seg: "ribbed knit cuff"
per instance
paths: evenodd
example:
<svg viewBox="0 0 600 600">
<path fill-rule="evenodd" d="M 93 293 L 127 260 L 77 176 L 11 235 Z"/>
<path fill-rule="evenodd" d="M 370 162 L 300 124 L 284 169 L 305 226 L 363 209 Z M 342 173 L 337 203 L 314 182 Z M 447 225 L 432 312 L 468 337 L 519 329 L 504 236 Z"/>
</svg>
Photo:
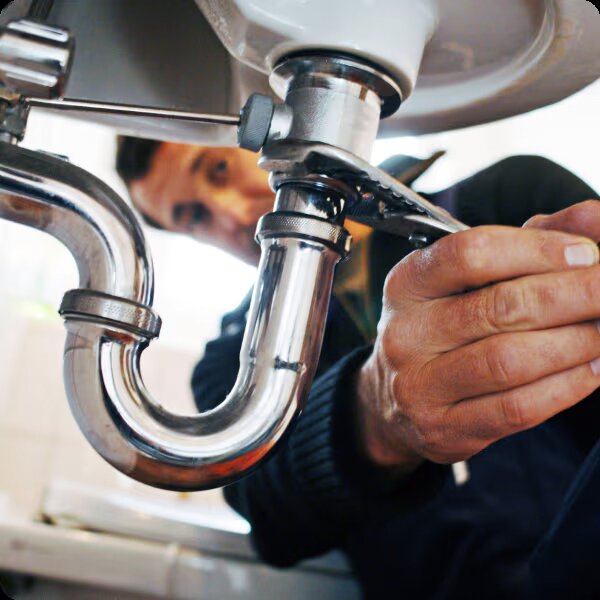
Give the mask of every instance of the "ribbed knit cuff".
<svg viewBox="0 0 600 600">
<path fill-rule="evenodd" d="M 357 371 L 371 353 L 372 347 L 362 347 L 345 357 L 314 383 L 303 414 L 290 440 L 291 467 L 306 499 L 312 504 L 314 509 L 338 521 L 345 521 L 363 516 L 365 511 L 378 510 L 389 503 L 395 511 L 413 508 L 431 499 L 442 486 L 449 472 L 449 467 L 426 463 L 413 473 L 400 480 L 388 478 L 379 470 L 368 464 L 357 444 L 356 425 L 354 411 L 354 379 Z"/>
</svg>

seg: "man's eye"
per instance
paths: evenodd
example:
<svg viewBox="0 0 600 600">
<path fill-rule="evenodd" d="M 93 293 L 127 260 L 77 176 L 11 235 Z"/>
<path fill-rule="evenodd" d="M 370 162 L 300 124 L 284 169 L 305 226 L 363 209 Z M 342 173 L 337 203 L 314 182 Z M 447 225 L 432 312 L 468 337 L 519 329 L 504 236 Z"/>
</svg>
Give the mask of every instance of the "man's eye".
<svg viewBox="0 0 600 600">
<path fill-rule="evenodd" d="M 193 173 L 197 173 L 201 168 L 203 164 L 205 158 L 204 153 L 201 153 L 195 158 L 190 167 L 190 171 Z"/>
<path fill-rule="evenodd" d="M 226 160 L 220 160 L 209 167 L 208 171 L 208 175 L 209 181 L 215 185 L 223 185 L 227 183 L 229 172 L 229 166 Z"/>
</svg>

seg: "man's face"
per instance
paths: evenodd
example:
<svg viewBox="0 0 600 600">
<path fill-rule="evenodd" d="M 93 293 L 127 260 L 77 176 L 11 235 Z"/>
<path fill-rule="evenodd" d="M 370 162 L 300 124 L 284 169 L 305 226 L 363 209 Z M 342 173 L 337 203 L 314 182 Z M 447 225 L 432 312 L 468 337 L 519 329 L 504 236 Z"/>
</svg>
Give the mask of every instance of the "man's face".
<svg viewBox="0 0 600 600">
<path fill-rule="evenodd" d="M 165 229 L 189 234 L 200 240 L 220 247 L 251 263 L 255 263 L 259 255 L 259 247 L 253 239 L 258 218 L 273 209 L 274 195 L 268 184 L 268 174 L 257 166 L 257 158 L 255 154 L 236 148 L 218 148 L 169 143 L 161 143 L 152 158 L 150 170 L 144 177 L 131 182 L 129 189 L 134 205 L 147 217 Z"/>
</svg>

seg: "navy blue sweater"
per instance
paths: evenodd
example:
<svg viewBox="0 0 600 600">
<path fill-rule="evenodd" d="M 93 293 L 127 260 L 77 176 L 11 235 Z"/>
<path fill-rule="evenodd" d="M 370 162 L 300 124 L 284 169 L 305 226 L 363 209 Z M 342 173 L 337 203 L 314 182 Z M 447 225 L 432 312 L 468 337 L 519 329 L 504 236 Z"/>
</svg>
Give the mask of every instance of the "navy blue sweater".
<svg viewBox="0 0 600 600">
<path fill-rule="evenodd" d="M 596 395 L 540 426 L 498 442 L 470 460 L 471 479 L 457 487 L 447 468 L 428 463 L 400 484 L 392 485 L 363 461 L 355 445 L 351 407 L 353 375 L 371 350 L 334 296 L 331 307 L 318 372 L 305 409 L 294 430 L 252 474 L 226 489 L 226 499 L 251 522 L 253 543 L 259 554 L 272 565 L 287 566 L 337 547 L 347 554 L 367 598 L 441 598 L 600 597 L 600 461 L 600 446 L 595 445 L 600 432 L 600 417 Z M 451 208 L 456 216 L 470 225 L 497 224 L 520 226 L 533 214 L 554 212 L 597 195 L 577 177 L 551 162 L 537 157 L 515 157 L 501 162 L 430 199 Z M 201 411 L 217 406 L 234 384 L 248 303 L 224 319 L 222 336 L 208 345 L 203 359 L 196 367 L 191 385 Z M 372 241 L 372 294 L 380 296 L 386 272 L 410 250 L 404 240 L 377 233 Z"/>
</svg>

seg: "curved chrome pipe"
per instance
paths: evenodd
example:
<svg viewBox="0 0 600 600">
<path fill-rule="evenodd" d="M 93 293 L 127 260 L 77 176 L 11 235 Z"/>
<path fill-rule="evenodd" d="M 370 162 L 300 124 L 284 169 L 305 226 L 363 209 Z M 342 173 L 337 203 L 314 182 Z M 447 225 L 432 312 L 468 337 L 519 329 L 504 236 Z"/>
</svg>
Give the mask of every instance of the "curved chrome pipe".
<svg viewBox="0 0 600 600">
<path fill-rule="evenodd" d="M 68 335 L 65 358 L 65 383 L 70 397 L 78 400 L 72 406 L 80 425 L 96 449 L 121 471 L 135 478 L 155 486 L 179 489 L 201 489 L 224 485 L 252 466 L 268 452 L 281 437 L 300 407 L 312 380 L 313 366 L 317 364 L 331 287 L 331 275 L 338 256 L 328 248 L 291 239 L 263 241 L 263 257 L 241 352 L 240 371 L 234 388 L 222 405 L 211 411 L 190 417 L 172 415 L 155 403 L 144 387 L 140 374 L 139 361 L 147 340 L 114 335 L 94 324 L 83 321 L 67 320 Z"/>
<path fill-rule="evenodd" d="M 293 234 L 298 218 L 288 218 L 291 229 L 285 236 L 265 235 L 262 242 L 262 256 L 240 357 L 240 369 L 234 389 L 218 408 L 196 416 L 180 416 L 169 413 L 151 398 L 142 381 L 139 356 L 151 340 L 139 332 L 92 316 L 67 315 L 64 378 L 70 406 L 84 434 L 100 454 L 123 473 L 148 484 L 169 489 L 196 490 L 225 485 L 256 464 L 278 442 L 301 406 L 311 383 L 319 355 L 335 265 L 341 255 L 315 236 Z M 46 231 L 64 243 L 73 255 L 79 268 L 81 287 L 149 306 L 152 301 L 153 278 L 151 261 L 142 233 L 132 212 L 114 192 L 90 174 L 58 159 L 0 143 L 0 217 Z"/>
<path fill-rule="evenodd" d="M 153 266 L 141 228 L 131 210 L 112 189 L 95 177 L 65 161 L 47 154 L 29 151 L 7 143 L 0 143 L 0 218 L 26 225 L 48 233 L 63 243 L 74 257 L 79 271 L 79 287 L 116 295 L 146 305 L 151 305 L 153 298 Z"/>
</svg>

